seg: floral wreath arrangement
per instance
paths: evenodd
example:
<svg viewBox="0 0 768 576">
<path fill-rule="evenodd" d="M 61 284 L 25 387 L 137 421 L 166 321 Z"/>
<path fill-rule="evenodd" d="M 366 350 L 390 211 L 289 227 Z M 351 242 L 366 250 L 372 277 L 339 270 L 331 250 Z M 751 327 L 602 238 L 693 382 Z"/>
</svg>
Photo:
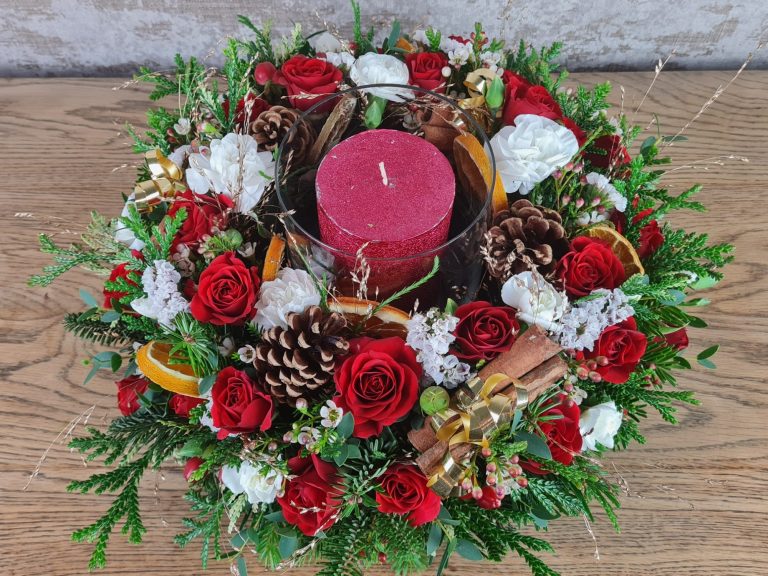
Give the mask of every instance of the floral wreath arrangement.
<svg viewBox="0 0 768 576">
<path fill-rule="evenodd" d="M 142 159 L 135 188 L 116 220 L 95 214 L 81 242 L 63 249 L 41 234 L 42 249 L 57 261 L 30 282 L 44 286 L 75 265 L 107 275 L 101 300 L 82 290 L 88 310 L 65 316 L 66 328 L 80 337 L 112 348 L 89 359 L 93 371 L 120 372 L 116 400 L 122 416 L 70 444 L 90 460 L 101 456 L 113 469 L 70 484 L 70 491 L 117 494 L 104 515 L 73 538 L 95 544 L 90 568 L 105 566 L 107 541 L 116 525 L 136 544 L 146 532 L 139 513 L 138 488 L 143 474 L 170 459 L 182 463 L 192 513 L 176 543 L 202 540 L 202 559 L 229 559 L 233 573 L 247 574 L 245 558 L 252 555 L 270 569 L 317 562 L 321 576 L 360 574 L 375 563 L 387 563 L 397 575 L 418 572 L 434 563 L 440 575 L 454 551 L 467 559 L 501 560 L 509 550 L 518 553 L 536 576 L 557 574 L 534 553 L 552 550 L 547 542 L 521 530 L 528 526 L 539 532 L 560 515 L 591 517 L 596 502 L 615 526 L 618 486 L 600 465 L 602 453 L 645 441 L 637 425 L 651 408 L 674 424 L 674 402 L 696 403 L 690 392 L 675 390 L 674 370 L 692 367 L 681 355 L 688 345 L 686 328 L 706 326 L 691 310 L 708 302 L 688 293 L 712 286 L 731 257 L 729 244 L 709 245 L 706 235 L 676 230 L 662 220 L 672 209 L 705 209 L 691 198 L 698 186 L 675 196 L 660 186 L 660 149 L 669 139 L 649 136 L 632 156 L 628 151 L 641 130 L 607 111 L 608 85 L 563 89 L 566 73 L 553 64 L 560 48 L 507 50 L 478 24 L 470 37 L 446 36 L 431 28 L 404 36 L 397 22 L 380 44 L 362 29 L 356 3 L 353 41 L 324 32 L 305 38 L 299 26 L 277 46 L 268 29 L 241 18 L 253 38 L 229 41 L 221 71 L 178 57 L 174 74 L 141 71 L 139 78 L 155 84 L 150 98 L 174 104 L 149 110 L 147 135 L 130 130 Z M 697 354 L 699 363 L 711 367 L 716 345 Z"/>
</svg>

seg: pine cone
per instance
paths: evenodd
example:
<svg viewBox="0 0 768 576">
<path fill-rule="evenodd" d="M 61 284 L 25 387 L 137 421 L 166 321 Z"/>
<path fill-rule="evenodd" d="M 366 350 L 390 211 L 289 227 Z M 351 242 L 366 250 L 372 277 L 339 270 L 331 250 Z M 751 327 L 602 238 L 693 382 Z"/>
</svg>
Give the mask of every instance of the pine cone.
<svg viewBox="0 0 768 576">
<path fill-rule="evenodd" d="M 250 125 L 250 131 L 256 140 L 260 148 L 270 151 L 274 150 L 282 141 L 285 136 L 297 121 L 300 116 L 300 111 L 277 105 L 261 113 Z M 294 153 L 295 161 L 301 162 L 309 152 L 316 138 L 316 133 L 313 127 L 307 121 L 301 121 L 297 126 L 289 142 Z"/>
<path fill-rule="evenodd" d="M 551 276 L 555 269 L 557 262 L 569 249 L 569 244 L 560 214 L 555 211 L 542 206 L 535 206 L 527 199 L 520 199 L 513 203 L 510 208 L 499 213 L 494 219 L 494 224 L 486 234 L 483 253 L 490 275 L 503 281 L 514 275 L 527 270 L 535 270 L 546 277 Z"/>
<path fill-rule="evenodd" d="M 261 342 L 256 345 L 254 365 L 262 380 L 268 384 L 271 394 L 279 402 L 294 406 L 299 398 L 310 400 L 330 391 L 333 384 L 333 373 L 337 357 L 348 352 L 349 343 L 342 335 L 346 327 L 346 322 L 343 316 L 337 313 L 324 314 L 318 306 L 312 306 L 301 313 L 290 313 L 287 317 L 288 328 L 274 327 L 263 333 Z"/>
</svg>

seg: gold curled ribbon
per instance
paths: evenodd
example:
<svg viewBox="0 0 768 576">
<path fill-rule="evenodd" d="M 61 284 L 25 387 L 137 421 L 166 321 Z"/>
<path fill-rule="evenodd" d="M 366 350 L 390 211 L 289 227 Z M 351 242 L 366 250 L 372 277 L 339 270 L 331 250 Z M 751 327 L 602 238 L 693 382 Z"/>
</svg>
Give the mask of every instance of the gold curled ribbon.
<svg viewBox="0 0 768 576">
<path fill-rule="evenodd" d="M 438 440 L 447 442 L 448 446 L 443 461 L 438 469 L 429 479 L 427 484 L 441 497 L 465 494 L 459 485 L 467 467 L 453 459 L 451 448 L 459 444 L 471 444 L 475 449 L 488 447 L 490 438 L 502 427 L 510 422 L 516 410 L 524 408 L 528 403 L 528 391 L 521 382 L 504 374 L 496 373 L 484 381 L 479 378 L 474 378 L 455 394 L 450 407 L 432 416 L 432 424 Z M 493 391 L 500 383 L 511 383 L 516 387 L 517 395 L 515 401 L 503 394 L 493 395 Z"/>
<path fill-rule="evenodd" d="M 485 103 L 485 95 L 491 84 L 497 75 L 488 68 L 480 68 L 469 73 L 466 78 L 463 84 L 468 89 L 469 97 L 464 99 L 459 100 L 459 106 L 464 109 L 469 109 L 482 107 Z"/>
<path fill-rule="evenodd" d="M 151 174 L 151 179 L 137 183 L 134 189 L 134 202 L 139 212 L 144 213 L 149 212 L 160 203 L 174 197 L 177 192 L 182 192 L 187 188 L 183 182 L 183 174 L 181 168 L 163 154 L 158 148 L 145 153 L 145 159 Z"/>
</svg>

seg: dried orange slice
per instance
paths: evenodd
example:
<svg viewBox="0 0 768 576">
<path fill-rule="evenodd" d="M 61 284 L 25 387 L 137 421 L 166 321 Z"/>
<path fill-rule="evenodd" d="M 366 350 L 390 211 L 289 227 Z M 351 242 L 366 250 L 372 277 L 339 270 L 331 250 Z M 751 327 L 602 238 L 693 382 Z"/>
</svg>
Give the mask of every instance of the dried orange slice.
<svg viewBox="0 0 768 576">
<path fill-rule="evenodd" d="M 384 306 L 363 323 L 363 333 L 369 336 L 379 338 L 394 336 L 405 338 L 407 334 L 406 324 L 410 318 L 406 312 L 392 306 Z M 343 296 L 329 301 L 328 305 L 331 311 L 343 314 L 352 325 L 358 324 L 375 309 L 379 306 L 378 302 Z"/>
<path fill-rule="evenodd" d="M 485 195 L 490 188 L 491 182 L 491 163 L 482 145 L 476 137 L 468 133 L 464 133 L 454 139 L 453 150 L 459 179 L 462 185 L 479 196 Z M 500 176 L 497 170 L 495 177 L 492 203 L 493 215 L 508 208 L 507 195 Z"/>
<path fill-rule="evenodd" d="M 270 241 L 265 258 L 262 271 L 262 281 L 271 281 L 277 279 L 277 274 L 280 268 L 285 250 L 285 242 L 279 235 L 273 235 Z"/>
<path fill-rule="evenodd" d="M 623 264 L 627 278 L 635 274 L 644 274 L 644 268 L 638 255 L 635 249 L 632 245 L 626 238 L 613 228 L 605 226 L 597 226 L 584 231 L 584 235 L 591 238 L 601 240 L 608 244 L 614 253 Z"/>
<path fill-rule="evenodd" d="M 143 374 L 150 380 L 161 387 L 172 392 L 188 396 L 199 397 L 199 390 L 198 386 L 199 378 L 195 376 L 191 366 L 187 364 L 171 364 L 169 356 L 171 345 L 166 343 L 151 341 L 138 350 L 136 357 L 136 364 Z"/>
<path fill-rule="evenodd" d="M 414 52 L 415 48 L 406 38 L 400 37 L 397 41 L 395 45 L 398 48 L 408 53 Z"/>
</svg>

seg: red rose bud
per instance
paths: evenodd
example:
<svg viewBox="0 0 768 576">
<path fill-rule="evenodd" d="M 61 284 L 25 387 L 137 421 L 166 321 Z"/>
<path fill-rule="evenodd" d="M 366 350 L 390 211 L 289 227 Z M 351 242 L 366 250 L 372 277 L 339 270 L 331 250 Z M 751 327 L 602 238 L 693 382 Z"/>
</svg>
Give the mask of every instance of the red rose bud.
<svg viewBox="0 0 768 576">
<path fill-rule="evenodd" d="M 611 290 L 621 285 L 626 277 L 623 264 L 608 246 L 602 241 L 585 237 L 578 237 L 573 240 L 570 251 L 558 262 L 557 274 L 562 280 L 566 293 L 572 297 L 581 297 L 589 295 L 594 289 L 603 288 Z"/>
<path fill-rule="evenodd" d="M 190 411 L 195 407 L 205 402 L 204 399 L 187 396 L 180 394 L 174 394 L 169 401 L 169 406 L 174 413 L 179 416 L 185 418 L 189 418 Z"/>
<path fill-rule="evenodd" d="M 138 395 L 146 393 L 149 383 L 147 379 L 142 376 L 135 375 L 124 378 L 116 383 L 118 389 L 117 396 L 119 410 L 125 416 L 129 416 L 138 410 L 140 406 Z"/>
<path fill-rule="evenodd" d="M 275 65 L 270 62 L 261 62 L 255 67 L 254 74 L 254 79 L 257 84 L 262 85 L 266 85 L 270 81 L 271 81 L 277 71 Z"/>
<path fill-rule="evenodd" d="M 652 220 L 642 228 L 640 232 L 639 245 L 637 252 L 639 257 L 643 259 L 647 258 L 654 254 L 664 243 L 665 240 L 658 223 L 656 220 Z"/>
<path fill-rule="evenodd" d="M 382 491 L 375 494 L 379 512 L 406 515 L 409 525 L 416 527 L 435 520 L 439 514 L 441 506 L 441 500 L 437 494 L 427 487 L 427 479 L 418 468 L 412 465 L 400 463 L 390 467 L 381 477 L 381 485 Z"/>
<path fill-rule="evenodd" d="M 173 216 L 183 208 L 186 212 L 187 216 L 173 240 L 172 248 L 174 252 L 179 244 L 184 244 L 193 249 L 197 247 L 205 236 L 211 235 L 214 228 L 221 229 L 226 227 L 228 211 L 234 206 L 230 198 L 222 194 L 213 196 L 197 194 L 189 190 L 177 195 L 168 211 L 168 216 Z"/>
<path fill-rule="evenodd" d="M 419 399 L 419 380 L 422 375 L 422 369 L 413 350 L 399 337 L 391 337 L 378 340 L 360 338 L 350 342 L 350 354 L 336 371 L 334 377 L 338 394 L 334 399 L 335 403 L 345 411 L 354 415 L 354 437 L 367 438 L 379 435 L 385 427 L 393 424 L 408 413 Z"/>
<path fill-rule="evenodd" d="M 638 331 L 635 319 L 631 317 L 622 322 L 605 329 L 593 347 L 593 350 L 585 353 L 588 358 L 605 357 L 605 363 L 599 362 L 594 373 L 600 376 L 600 380 L 615 384 L 621 384 L 627 381 L 646 351 L 647 343 L 646 335 Z"/>
<path fill-rule="evenodd" d="M 309 58 L 303 55 L 296 55 L 285 62 L 281 68 L 281 82 L 286 86 L 291 106 L 300 110 L 304 111 L 325 97 L 336 92 L 343 77 L 342 72 L 337 68 L 323 59 L 315 58 Z M 334 105 L 336 100 L 331 100 L 315 112 L 328 112 Z"/>
<path fill-rule="evenodd" d="M 443 76 L 442 70 L 448 63 L 448 59 L 446 55 L 442 53 L 424 52 L 419 53 L 411 53 L 406 55 L 406 61 L 410 74 L 410 84 L 440 93 L 444 93 L 446 88 L 445 80 Z"/>
<path fill-rule="evenodd" d="M 579 428 L 580 409 L 578 405 L 570 400 L 567 394 L 561 394 L 548 401 L 539 421 L 539 427 L 547 443 L 551 453 L 552 459 L 564 465 L 571 465 L 574 455 L 580 452 L 582 445 L 582 438 Z M 527 472 L 539 475 L 548 473 L 538 462 L 525 461 L 520 464 Z M 518 484 L 524 486 L 519 477 Z"/>
<path fill-rule="evenodd" d="M 631 162 L 631 158 L 626 148 L 622 145 L 620 136 L 616 135 L 605 135 L 594 140 L 590 148 L 593 151 L 584 154 L 584 159 L 590 162 L 593 167 L 605 170 L 625 166 Z"/>
<path fill-rule="evenodd" d="M 501 353 L 510 349 L 520 328 L 515 316 L 515 310 L 506 306 L 494 306 L 485 301 L 476 301 L 461 306 L 453 313 L 460 320 L 454 332 L 456 337 L 454 354 L 460 359 L 472 362 L 483 360 L 491 360 Z"/>
<path fill-rule="evenodd" d="M 217 325 L 241 325 L 255 314 L 255 305 L 258 295 L 260 281 L 257 267 L 249 267 L 232 252 L 226 252 L 213 260 L 200 276 L 196 293 L 190 303 L 190 312 L 196 320 Z"/>
<path fill-rule="evenodd" d="M 115 282 L 121 278 L 125 279 L 127 283 L 133 286 L 137 286 L 136 282 L 132 281 L 129 276 L 130 272 L 127 268 L 129 262 L 118 264 L 112 271 L 107 282 Z M 112 309 L 112 300 L 118 300 L 129 293 L 128 292 L 110 289 L 105 286 L 103 289 L 104 302 L 102 306 L 106 309 Z"/>
<path fill-rule="evenodd" d="M 689 343 L 686 328 L 682 328 L 674 332 L 669 333 L 664 336 L 664 340 L 666 341 L 667 345 L 676 348 L 678 351 L 683 350 L 688 347 Z"/>
<path fill-rule="evenodd" d="M 212 404 L 211 414 L 214 425 L 219 428 L 218 439 L 226 438 L 229 434 L 241 434 L 267 430 L 272 427 L 273 404 L 271 396 L 264 391 L 244 372 L 230 366 L 225 368 L 218 374 L 212 389 Z"/>
<path fill-rule="evenodd" d="M 336 521 L 341 503 L 338 487 L 341 479 L 335 466 L 322 460 L 314 453 L 307 457 L 294 457 L 287 462 L 292 477 L 287 483 L 284 495 L 277 498 L 285 519 L 290 524 L 295 526 L 304 534 L 311 537 L 316 535 L 319 531 L 329 529 Z"/>
<path fill-rule="evenodd" d="M 192 475 L 204 462 L 202 458 L 196 457 L 192 457 L 186 461 L 183 471 L 183 476 L 186 481 L 189 482 Z"/>
</svg>

